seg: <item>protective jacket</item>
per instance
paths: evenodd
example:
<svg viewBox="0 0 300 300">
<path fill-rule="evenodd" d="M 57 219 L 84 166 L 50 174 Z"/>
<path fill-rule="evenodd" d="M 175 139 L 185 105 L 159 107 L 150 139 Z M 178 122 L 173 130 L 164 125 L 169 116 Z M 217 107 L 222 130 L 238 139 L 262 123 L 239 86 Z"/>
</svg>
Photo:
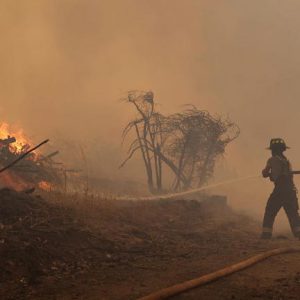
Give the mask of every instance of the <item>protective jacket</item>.
<svg viewBox="0 0 300 300">
<path fill-rule="evenodd" d="M 270 180 L 274 182 L 275 184 L 284 179 L 292 181 L 293 180 L 291 163 L 289 161 L 285 156 L 275 155 L 268 159 L 265 169 L 262 172 L 264 177 L 270 177 Z"/>
<path fill-rule="evenodd" d="M 274 182 L 275 186 L 273 191 L 269 198 L 266 206 L 263 224 L 263 236 L 271 236 L 272 234 L 274 221 L 276 216 L 281 208 L 283 207 L 287 215 L 292 231 L 295 236 L 300 237 L 300 218 L 298 213 L 299 205 L 298 207 L 297 191 L 293 181 L 292 169 L 291 165 L 289 161 L 285 156 L 275 155 L 270 158 L 267 162 L 266 166 L 262 173 L 264 177 L 270 177 L 270 180 Z"/>
</svg>

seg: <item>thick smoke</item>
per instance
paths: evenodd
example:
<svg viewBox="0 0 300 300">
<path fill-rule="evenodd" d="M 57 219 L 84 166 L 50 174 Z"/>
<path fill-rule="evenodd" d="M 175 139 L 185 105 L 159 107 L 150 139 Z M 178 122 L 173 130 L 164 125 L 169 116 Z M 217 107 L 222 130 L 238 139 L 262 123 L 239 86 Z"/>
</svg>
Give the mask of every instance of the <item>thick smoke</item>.
<svg viewBox="0 0 300 300">
<path fill-rule="evenodd" d="M 167 114 L 179 110 L 183 104 L 191 103 L 215 113 L 228 115 L 241 127 L 241 137 L 235 144 L 229 147 L 218 178 L 258 174 L 269 154 L 264 150 L 271 137 L 284 137 L 291 146 L 290 155 L 295 167 L 300 167 L 300 140 L 296 132 L 300 125 L 299 110 L 300 86 L 297 82 L 300 70 L 299 64 L 300 42 L 298 35 L 300 24 L 298 14 L 300 3 L 296 1 L 248 1 L 234 0 L 226 1 L 174 0 L 170 1 L 126 0 L 119 1 L 99 0 L 60 0 L 26 1 L 8 0 L 1 2 L 0 19 L 2 41 L 0 57 L 1 61 L 0 79 L 1 85 L 1 118 L 19 124 L 33 136 L 76 140 L 79 144 L 98 143 L 97 166 L 103 176 L 115 176 L 140 177 L 141 169 L 132 162 L 132 167 L 120 173 L 116 168 L 121 158 L 120 137 L 122 128 L 132 115 L 131 109 L 118 100 L 130 89 L 153 89 L 162 112 Z M 245 208 L 249 208 L 260 199 L 262 204 L 271 186 L 264 183 L 248 182 L 243 187 L 243 193 L 237 193 L 237 187 L 227 187 L 231 192 L 239 195 L 236 199 L 244 198 L 244 201 L 235 201 Z"/>
</svg>

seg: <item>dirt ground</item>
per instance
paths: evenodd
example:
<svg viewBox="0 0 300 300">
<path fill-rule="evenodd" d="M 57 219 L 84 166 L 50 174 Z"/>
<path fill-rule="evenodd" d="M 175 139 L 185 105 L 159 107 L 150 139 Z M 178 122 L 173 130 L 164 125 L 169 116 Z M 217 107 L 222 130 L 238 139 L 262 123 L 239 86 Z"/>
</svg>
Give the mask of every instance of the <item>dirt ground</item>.
<svg viewBox="0 0 300 300">
<path fill-rule="evenodd" d="M 295 240 L 288 234 L 264 242 L 258 238 L 260 227 L 258 223 L 245 215 L 241 215 L 222 205 L 210 205 L 209 198 L 203 202 L 176 200 L 143 202 L 117 201 L 91 198 L 83 200 L 75 196 L 64 198 L 55 195 L 46 200 L 40 197 L 17 193 L 7 190 L 0 190 L 0 299 L 60 299 L 64 300 L 79 299 L 91 300 L 96 299 L 135 299 L 165 287 L 203 275 L 267 250 L 283 246 L 299 245 L 300 241 Z M 272 258 L 251 268 L 203 287 L 192 290 L 172 299 L 300 299 L 300 254 L 289 254 Z"/>
</svg>

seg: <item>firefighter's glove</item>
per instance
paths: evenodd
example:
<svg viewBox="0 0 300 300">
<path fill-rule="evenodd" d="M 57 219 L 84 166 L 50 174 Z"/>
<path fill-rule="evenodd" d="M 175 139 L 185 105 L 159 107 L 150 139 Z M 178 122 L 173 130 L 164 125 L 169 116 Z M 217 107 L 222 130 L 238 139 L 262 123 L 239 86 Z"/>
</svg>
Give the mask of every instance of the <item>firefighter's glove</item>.
<svg viewBox="0 0 300 300">
<path fill-rule="evenodd" d="M 265 179 L 266 178 L 270 177 L 271 174 L 269 170 L 265 169 L 263 170 L 262 171 L 262 175 Z"/>
</svg>

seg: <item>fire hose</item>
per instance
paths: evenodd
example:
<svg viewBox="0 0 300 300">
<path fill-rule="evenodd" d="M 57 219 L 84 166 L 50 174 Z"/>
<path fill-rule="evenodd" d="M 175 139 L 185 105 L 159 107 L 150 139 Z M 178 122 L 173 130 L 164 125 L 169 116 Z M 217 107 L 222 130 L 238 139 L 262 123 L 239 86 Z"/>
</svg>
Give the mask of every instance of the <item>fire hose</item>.
<svg viewBox="0 0 300 300">
<path fill-rule="evenodd" d="M 199 287 L 227 276 L 250 267 L 266 259 L 277 255 L 291 253 L 300 252 L 300 247 L 289 247 L 285 248 L 280 248 L 268 251 L 257 255 L 245 260 L 212 273 L 202 276 L 198 278 L 194 279 L 160 290 L 149 295 L 138 299 L 139 300 L 159 300 L 168 299 L 173 296 L 177 295 L 192 289 Z"/>
</svg>

